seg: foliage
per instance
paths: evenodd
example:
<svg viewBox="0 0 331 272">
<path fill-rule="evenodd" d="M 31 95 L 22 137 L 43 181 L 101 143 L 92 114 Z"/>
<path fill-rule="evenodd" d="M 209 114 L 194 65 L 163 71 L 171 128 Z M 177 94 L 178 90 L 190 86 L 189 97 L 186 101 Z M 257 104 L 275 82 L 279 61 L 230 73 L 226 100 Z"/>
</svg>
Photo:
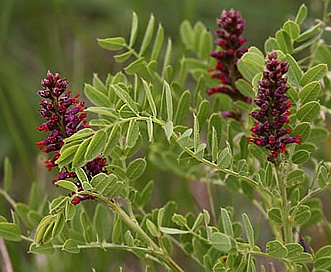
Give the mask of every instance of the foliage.
<svg viewBox="0 0 331 272">
<path fill-rule="evenodd" d="M 98 40 L 99 45 L 106 50 L 115 51 L 114 60 L 124 66 L 119 73 L 108 75 L 104 82 L 94 73 L 91 84 L 85 84 L 84 93 L 91 103 L 85 112 L 94 114 L 87 127 L 64 139 L 56 164 L 61 168 L 74 173 L 82 186 L 78 189 L 70 180 L 59 180 L 55 184 L 64 189 L 64 194 L 47 202 L 38 186 L 32 187 L 29 204 L 15 202 L 8 192 L 12 184 L 12 170 L 10 161 L 6 160 L 4 170 L 4 185 L 0 192 L 12 207 L 11 218 L 0 216 L 0 236 L 9 241 L 26 241 L 30 242 L 29 252 L 36 254 L 53 254 L 60 250 L 73 254 L 89 249 L 120 250 L 131 252 L 139 258 L 162 266 L 171 271 L 258 271 L 267 269 L 258 262 L 264 259 L 270 261 L 273 270 L 277 259 L 286 271 L 308 271 L 308 265 L 312 264 L 314 271 L 326 271 L 330 265 L 330 244 L 313 251 L 301 235 L 307 227 L 319 224 L 329 231 L 330 223 L 326 220 L 318 194 L 330 187 L 331 163 L 320 160 L 316 151 L 319 143 L 328 136 L 325 118 L 330 112 L 330 82 L 328 75 L 331 68 L 331 51 L 322 39 L 328 29 L 328 16 L 306 29 L 307 8 L 302 4 L 295 19 L 286 21 L 276 33 L 265 42 L 264 52 L 252 45 L 236 64 L 243 78 L 236 79 L 235 85 L 243 96 L 257 97 L 267 54 L 274 51 L 280 60 L 288 63 L 287 95 L 293 105 L 286 115 L 291 138 L 300 136 L 302 145 L 289 145 L 275 162 L 266 159 L 268 155 L 264 147 L 248 142 L 249 132 L 254 122 L 249 113 L 257 109 L 253 104 L 232 100 L 221 94 L 209 98 L 205 92 L 216 84 L 207 71 L 216 64 L 210 56 L 213 48 L 212 35 L 200 21 L 193 25 L 185 20 L 179 30 L 184 47 L 181 57 L 174 57 L 171 38 L 166 38 L 162 25 L 151 15 L 141 41 L 137 39 L 139 24 L 138 16 L 133 12 L 129 39 L 115 37 Z M 148 172 L 150 166 L 181 177 L 183 182 L 204 183 L 209 194 L 210 208 L 184 213 L 175 202 L 164 203 L 158 208 L 150 206 L 155 181 L 150 179 Z M 244 212 L 239 215 L 234 206 L 219 206 L 212 191 L 219 187 L 235 192 L 235 198 L 246 198 L 268 224 L 272 237 L 262 243 L 257 242 L 258 229 L 253 213 Z M 107 160 L 107 170 L 92 176 L 88 175 L 83 167 L 101 153 Z M 234 109 L 241 111 L 241 119 L 223 118 L 219 112 Z M 195 262 L 193 268 L 180 258 L 185 255 L 185 259 Z M 78 197 L 86 200 L 77 205 L 73 200 Z M 325 11 L 329 8 L 325 0 Z M 152 268 L 147 264 L 146 272 Z"/>
</svg>

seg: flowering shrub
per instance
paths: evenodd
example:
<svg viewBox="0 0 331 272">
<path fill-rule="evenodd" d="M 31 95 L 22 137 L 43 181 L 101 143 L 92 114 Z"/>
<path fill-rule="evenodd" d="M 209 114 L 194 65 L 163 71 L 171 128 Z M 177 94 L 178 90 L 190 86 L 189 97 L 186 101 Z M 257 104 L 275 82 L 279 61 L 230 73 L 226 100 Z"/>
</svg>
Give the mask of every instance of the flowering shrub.
<svg viewBox="0 0 331 272">
<path fill-rule="evenodd" d="M 331 52 L 322 39 L 328 22 L 327 16 L 306 30 L 307 8 L 302 4 L 295 19 L 287 21 L 277 33 L 265 42 L 264 53 L 256 47 L 243 48 L 244 21 L 237 10 L 223 11 L 217 22 L 218 26 L 216 43 L 219 48 L 212 52 L 212 35 L 202 23 L 182 22 L 180 32 L 185 49 L 182 58 L 172 58 L 172 40 L 164 41 L 164 30 L 160 24 L 154 36 L 155 17 L 151 16 L 141 43 L 137 45 L 138 16 L 133 12 L 130 38 L 116 37 L 97 40 L 103 49 L 119 51 L 114 57 L 118 63 L 123 63 L 122 72 L 110 75 L 103 81 L 95 74 L 91 84 L 85 84 L 84 94 L 91 104 L 88 108 L 67 90 L 66 80 L 49 72 L 42 82 L 43 89 L 37 92 L 42 97 L 40 113 L 45 122 L 37 129 L 47 133 L 47 138 L 37 143 L 44 152 L 52 154 L 45 164 L 49 170 L 57 168 L 59 172 L 52 182 L 63 191 L 47 205 L 41 206 L 33 189 L 29 205 L 15 202 L 8 193 L 10 182 L 10 161 L 5 162 L 4 187 L 0 189 L 0 193 L 12 206 L 12 220 L 0 215 L 0 236 L 11 241 L 25 240 L 30 243 L 29 252 L 36 254 L 52 254 L 59 249 L 74 254 L 93 248 L 132 252 L 140 259 L 152 261 L 146 264 L 146 271 L 161 271 L 161 266 L 170 271 L 310 271 L 326 271 L 331 265 L 331 244 L 327 239 L 317 248 L 310 241 L 310 226 L 318 226 L 320 231 L 327 233 L 331 227 L 318 194 L 330 188 L 331 164 L 318 158 L 317 147 L 328 135 L 324 116 L 329 114 L 330 81 L 327 76 L 330 68 L 320 56 L 330 56 Z M 172 201 L 161 203 L 158 209 L 151 200 L 154 183 L 150 178 L 151 169 L 178 176 L 181 182 L 193 182 L 203 184 L 196 199 L 206 193 L 208 205 L 202 203 L 197 213 L 194 209 L 187 213 Z M 232 100 L 231 111 L 225 111 L 217 93 L 227 94 Z M 220 193 L 235 196 L 234 206 L 227 206 Z M 271 233 L 259 238 L 259 229 L 267 229 Z M 236 202 L 243 199 L 252 204 L 238 207 Z M 87 113 L 93 113 L 93 118 L 87 122 Z M 260 223 L 256 219 L 256 211 L 262 219 Z"/>
</svg>

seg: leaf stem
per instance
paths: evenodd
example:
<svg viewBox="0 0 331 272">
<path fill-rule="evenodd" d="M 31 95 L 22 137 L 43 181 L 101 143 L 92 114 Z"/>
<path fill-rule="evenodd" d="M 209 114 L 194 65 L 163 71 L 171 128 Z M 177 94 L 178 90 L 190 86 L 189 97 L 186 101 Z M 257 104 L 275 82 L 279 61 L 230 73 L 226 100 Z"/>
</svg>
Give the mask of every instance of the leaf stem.
<svg viewBox="0 0 331 272">
<path fill-rule="evenodd" d="M 151 249 L 156 258 L 162 262 L 169 268 L 173 271 L 178 272 L 184 272 L 184 270 L 166 253 L 156 244 L 140 226 L 137 222 L 130 217 L 118 204 L 105 196 L 94 193 L 88 192 L 90 194 L 106 203 L 109 208 L 113 211 L 130 227 L 138 234 Z"/>
</svg>

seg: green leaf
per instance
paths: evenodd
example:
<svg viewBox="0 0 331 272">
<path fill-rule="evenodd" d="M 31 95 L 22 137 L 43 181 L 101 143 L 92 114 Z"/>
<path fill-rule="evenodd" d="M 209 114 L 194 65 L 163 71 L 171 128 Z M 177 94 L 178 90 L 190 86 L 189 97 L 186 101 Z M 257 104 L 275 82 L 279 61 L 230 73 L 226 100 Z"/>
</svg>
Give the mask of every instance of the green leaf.
<svg viewBox="0 0 331 272">
<path fill-rule="evenodd" d="M 125 148 L 133 148 L 135 145 L 138 139 L 140 134 L 139 131 L 139 126 L 136 120 L 134 119 L 132 119 L 129 124 L 127 135 L 126 137 Z"/>
<path fill-rule="evenodd" d="M 217 133 L 214 127 L 212 127 L 212 144 L 211 149 L 212 157 L 212 161 L 215 162 L 217 161 L 218 149 L 218 142 L 219 144 L 217 137 Z"/>
<path fill-rule="evenodd" d="M 13 223 L 4 222 L 0 222 L 0 237 L 4 238 L 5 240 L 12 241 L 20 241 L 22 240 L 21 235 L 21 231 L 19 227 L 19 226 Z"/>
<path fill-rule="evenodd" d="M 32 243 L 29 248 L 29 253 L 37 254 L 41 254 L 50 255 L 54 253 L 56 251 L 51 243 L 47 243 L 40 245 L 38 245 L 34 243 Z"/>
<path fill-rule="evenodd" d="M 331 70 L 331 51 L 325 43 L 320 42 L 317 47 L 315 51 L 314 52 L 315 55 L 314 56 L 317 62 L 319 63 L 323 63 L 327 64 L 328 68 L 328 72 L 329 71 Z"/>
<path fill-rule="evenodd" d="M 122 63 L 129 59 L 133 53 L 133 51 L 131 50 L 129 51 L 128 51 L 124 53 L 117 55 L 114 56 L 115 61 L 119 63 Z"/>
<path fill-rule="evenodd" d="M 318 81 L 320 80 L 326 75 L 327 71 L 327 65 L 325 64 L 319 64 L 315 66 L 314 66 L 304 73 L 301 79 L 301 86 L 304 86 L 309 83 L 313 81 Z"/>
<path fill-rule="evenodd" d="M 297 102 L 298 100 L 298 92 L 294 89 L 293 85 L 289 82 L 287 84 L 289 88 L 288 93 L 287 91 L 287 95 L 293 102 Z M 297 84 L 296 86 L 298 86 Z"/>
<path fill-rule="evenodd" d="M 307 122 L 312 120 L 318 116 L 320 112 L 320 105 L 318 102 L 314 101 L 311 101 L 307 103 L 300 107 L 296 114 L 298 119 L 302 122 Z"/>
<path fill-rule="evenodd" d="M 140 57 L 144 53 L 150 43 L 151 40 L 153 35 L 154 25 L 155 19 L 153 15 L 154 14 L 151 14 L 147 27 L 145 33 L 141 46 L 139 53 Z"/>
<path fill-rule="evenodd" d="M 149 202 L 151 198 L 154 185 L 154 181 L 152 180 L 150 180 L 145 186 L 138 196 L 138 199 L 136 201 L 139 207 L 143 207 Z"/>
<path fill-rule="evenodd" d="M 315 268 L 317 272 L 319 268 L 320 269 L 328 269 L 331 265 L 331 256 L 323 256 L 325 257 L 321 257 L 317 259 L 314 263 L 314 270 Z"/>
<path fill-rule="evenodd" d="M 293 51 L 293 45 L 291 39 L 291 38 L 288 33 L 284 30 L 280 30 L 278 31 L 277 31 L 275 36 L 279 47 L 281 51 L 285 52 L 283 53 L 287 53 L 291 54 Z"/>
<path fill-rule="evenodd" d="M 297 62 L 292 55 L 288 54 L 286 54 L 286 59 L 289 65 L 289 69 L 287 73 L 288 78 L 289 82 L 293 84 L 295 86 L 299 86 L 303 74 Z"/>
<path fill-rule="evenodd" d="M 303 247 L 298 243 L 290 243 L 285 245 L 286 248 L 288 253 L 286 257 L 286 258 L 291 259 L 299 257 L 303 251 Z"/>
<path fill-rule="evenodd" d="M 268 218 L 273 221 L 279 224 L 282 224 L 282 219 L 281 212 L 279 208 L 274 207 L 269 210 L 268 211 Z"/>
<path fill-rule="evenodd" d="M 99 155 L 100 155 L 103 150 L 106 143 L 107 137 L 107 135 L 105 131 L 103 130 L 98 130 L 92 138 L 87 147 L 85 151 L 85 153 L 84 157 L 85 161 L 90 161 L 94 159 Z"/>
<path fill-rule="evenodd" d="M 301 164 L 306 162 L 306 160 L 307 162 L 310 156 L 310 153 L 308 151 L 304 150 L 299 150 L 295 152 L 292 157 L 292 162 L 296 164 Z"/>
<path fill-rule="evenodd" d="M 174 118 L 174 121 L 173 121 L 175 125 L 178 125 L 183 123 L 187 117 L 188 114 L 190 110 L 191 94 L 187 89 L 185 92 L 183 92 L 179 100 Z"/>
<path fill-rule="evenodd" d="M 110 102 L 108 98 L 105 94 L 89 84 L 85 84 L 84 92 L 86 96 L 94 105 L 104 107 L 108 107 L 110 106 Z"/>
<path fill-rule="evenodd" d="M 197 116 L 199 123 L 199 128 L 202 128 L 210 114 L 210 107 L 211 109 L 210 102 L 207 100 L 202 100 L 199 106 Z"/>
<path fill-rule="evenodd" d="M 295 21 L 298 25 L 299 24 L 303 23 L 307 16 L 308 11 L 306 6 L 304 5 L 306 4 L 302 4 L 300 7 L 295 19 Z"/>
<path fill-rule="evenodd" d="M 55 223 L 53 220 L 46 228 L 43 234 L 43 236 L 41 242 L 41 243 L 45 243 L 49 242 L 52 238 L 52 236 L 53 228 Z"/>
<path fill-rule="evenodd" d="M 223 229 L 225 234 L 229 236 L 234 237 L 233 229 L 232 227 L 232 223 L 229 214 L 227 210 L 223 208 L 221 208 L 221 214 Z"/>
<path fill-rule="evenodd" d="M 306 205 L 301 205 L 296 211 L 294 215 L 294 220 L 295 224 L 300 225 L 301 225 L 308 221 L 311 215 L 310 207 Z M 291 211 L 290 209 L 290 214 L 292 214 L 293 210 L 297 207 L 292 207 Z"/>
<path fill-rule="evenodd" d="M 288 252 L 285 246 L 282 245 L 282 243 L 276 240 L 272 241 L 269 241 L 266 246 L 267 251 L 268 255 L 269 255 L 274 258 L 283 258 L 287 256 Z"/>
<path fill-rule="evenodd" d="M 150 107 L 153 115 L 155 118 L 157 115 L 157 111 L 154 99 L 152 94 L 151 87 L 146 81 L 142 79 L 143 84 L 149 104 Z"/>
<path fill-rule="evenodd" d="M 78 144 L 76 144 L 69 147 L 66 147 L 66 145 L 63 146 L 60 151 L 60 158 L 56 160 L 56 164 L 58 164 L 60 168 L 69 164 L 73 160 L 78 149 L 80 145 Z"/>
<path fill-rule="evenodd" d="M 320 37 L 319 35 L 315 35 L 316 34 L 320 31 L 321 25 L 321 23 L 318 23 L 312 26 L 304 32 L 300 34 L 300 35 L 296 40 L 296 42 L 301 42 L 306 41 L 306 43 L 296 48 L 297 49 L 301 49 L 305 48 L 309 46 L 313 43 L 320 39 Z M 316 36 L 314 37 L 313 37 L 314 35 Z M 303 48 L 300 48 L 301 47 Z"/>
<path fill-rule="evenodd" d="M 44 242 L 44 237 L 47 230 L 54 222 L 54 216 L 52 215 L 47 215 L 41 220 L 36 230 L 34 237 L 35 242 L 38 244 L 39 244 Z"/>
<path fill-rule="evenodd" d="M 162 72 L 162 76 L 164 76 L 165 78 L 167 68 L 170 63 L 171 59 L 172 47 L 172 43 L 171 39 L 168 39 L 168 41 L 165 54 L 164 59 L 163 67 Z"/>
<path fill-rule="evenodd" d="M 119 134 L 119 130 L 117 125 L 114 125 L 111 129 L 111 130 L 112 131 L 108 132 L 108 136 L 109 135 L 104 149 L 103 152 L 105 155 L 109 155 L 116 146 L 118 144 L 120 136 Z"/>
<path fill-rule="evenodd" d="M 115 179 L 113 179 L 108 185 L 104 193 L 105 194 L 110 198 L 116 197 L 120 195 L 123 192 L 125 185 L 123 181 L 118 181 Z"/>
<path fill-rule="evenodd" d="M 12 182 L 12 175 L 13 171 L 12 170 L 12 166 L 10 161 L 9 158 L 6 157 L 4 161 L 4 172 L 3 176 L 4 188 L 5 192 L 6 190 L 7 192 L 10 187 Z"/>
<path fill-rule="evenodd" d="M 99 204 L 96 208 L 93 219 L 93 224 L 95 231 L 96 229 L 98 242 L 103 242 L 107 241 L 110 237 L 110 234 L 109 227 L 111 224 L 111 218 L 110 211 L 105 205 Z"/>
<path fill-rule="evenodd" d="M 100 193 L 101 193 L 105 190 L 109 183 L 110 179 L 117 179 L 115 175 L 114 174 L 110 174 L 109 176 L 106 174 L 101 172 L 101 173 L 98 174 L 92 177 L 91 182 L 91 184 L 95 189 L 97 191 Z"/>
<path fill-rule="evenodd" d="M 210 238 L 211 245 L 217 249 L 218 250 L 223 252 L 227 252 L 231 250 L 232 246 L 231 242 L 230 237 L 225 234 L 217 232 L 214 233 L 213 232 Z"/>
<path fill-rule="evenodd" d="M 78 192 L 78 188 L 77 187 L 73 182 L 66 180 L 59 180 L 55 183 L 56 185 L 69 190 L 71 191 Z"/>
<path fill-rule="evenodd" d="M 324 165 L 322 165 L 319 169 L 317 175 L 318 185 L 322 188 L 327 185 L 327 184 L 329 181 L 329 176 L 328 171 Z"/>
<path fill-rule="evenodd" d="M 240 92 L 240 93 L 247 97 L 255 97 L 255 93 L 250 83 L 243 79 L 240 79 L 235 82 L 236 89 L 237 88 Z"/>
<path fill-rule="evenodd" d="M 294 40 L 299 36 L 300 32 L 300 28 L 298 24 L 296 22 L 292 21 L 288 21 L 284 23 L 283 28 L 285 30 L 292 40 Z"/>
<path fill-rule="evenodd" d="M 101 78 L 99 78 L 97 73 L 93 73 L 93 77 L 92 84 L 95 88 L 107 95 L 108 94 L 108 90 L 104 83 L 99 79 Z"/>
<path fill-rule="evenodd" d="M 199 125 L 199 124 L 198 120 L 195 114 L 193 114 L 194 121 L 193 130 L 193 139 L 194 151 L 196 154 L 197 150 L 197 149 L 200 143 Z"/>
<path fill-rule="evenodd" d="M 132 110 L 132 112 L 138 115 L 138 109 L 136 104 L 127 91 L 123 89 L 120 85 L 116 84 L 118 85 L 112 85 L 114 91 L 119 98 Z"/>
<path fill-rule="evenodd" d="M 302 103 L 302 104 L 306 104 L 306 103 L 311 101 L 315 101 L 318 96 L 321 89 L 321 86 L 319 82 L 317 81 L 312 81 L 303 87 L 301 91 L 299 93 L 299 97 Z"/>
<path fill-rule="evenodd" d="M 65 221 L 69 221 L 73 219 L 76 213 L 76 206 L 69 202 L 66 202 L 65 211 Z"/>
<path fill-rule="evenodd" d="M 129 47 L 132 47 L 134 44 L 135 43 L 138 32 L 138 18 L 135 12 L 133 12 L 132 15 L 131 31 L 130 36 Z"/>
<path fill-rule="evenodd" d="M 132 235 L 130 230 L 127 230 L 124 235 L 124 240 L 126 245 L 130 246 L 134 246 L 135 240 L 134 242 L 134 237 Z"/>
<path fill-rule="evenodd" d="M 167 121 L 164 127 L 165 134 L 167 139 L 170 140 L 171 137 L 173 132 L 173 125 L 172 121 L 168 121 L 168 123 Z"/>
<path fill-rule="evenodd" d="M 148 139 L 150 143 L 152 143 L 154 138 L 153 126 L 153 122 L 151 117 L 149 117 L 146 121 L 147 125 L 148 135 Z"/>
<path fill-rule="evenodd" d="M 263 71 L 264 63 L 264 56 L 255 52 L 252 52 L 252 47 L 251 47 L 248 52 L 244 54 L 242 58 L 240 58 L 237 65 L 240 72 L 244 77 L 246 79 L 250 82 L 252 81 L 256 74 L 260 73 Z"/>
<path fill-rule="evenodd" d="M 180 25 L 180 30 L 179 28 L 180 34 L 180 36 L 183 43 L 187 49 L 191 49 L 192 48 L 193 40 L 193 34 L 192 36 L 193 30 L 191 24 L 188 20 L 184 20 Z"/>
<path fill-rule="evenodd" d="M 251 249 L 253 250 L 254 246 L 255 246 L 254 237 L 254 230 L 249 219 L 249 218 L 246 213 L 243 213 L 242 216 L 243 221 L 244 225 L 244 227 L 247 239 L 249 243 Z"/>
<path fill-rule="evenodd" d="M 164 233 L 172 235 L 181 234 L 186 234 L 190 232 L 186 230 L 175 229 L 177 228 L 160 227 L 160 231 Z"/>
<path fill-rule="evenodd" d="M 81 251 L 80 250 L 78 247 L 76 242 L 74 241 L 76 240 L 71 239 L 67 239 L 63 245 L 62 250 L 72 254 L 77 254 Z"/>
<path fill-rule="evenodd" d="M 187 220 L 183 215 L 179 214 L 176 214 L 176 213 L 172 216 L 172 220 L 175 224 L 179 226 L 183 226 L 187 225 Z"/>
<path fill-rule="evenodd" d="M 83 182 L 82 185 L 83 190 L 86 191 L 90 191 L 94 189 L 90 183 L 88 182 Z"/>
<path fill-rule="evenodd" d="M 312 255 L 308 253 L 304 252 L 302 252 L 299 257 L 293 258 L 290 260 L 296 263 L 311 263 L 313 260 Z"/>
<path fill-rule="evenodd" d="M 4 216 L 0 215 L 0 222 L 8 222 L 8 221 Z"/>
<path fill-rule="evenodd" d="M 126 74 L 131 75 L 135 74 L 146 68 L 146 62 L 144 58 L 142 57 L 139 58 L 131 63 L 126 67 L 124 69 L 126 73 Z"/>
<path fill-rule="evenodd" d="M 279 49 L 279 47 L 276 39 L 272 37 L 270 37 L 265 41 L 264 45 L 264 49 L 266 53 L 269 52 L 271 52 L 275 50 Z"/>
<path fill-rule="evenodd" d="M 184 167 L 188 167 L 193 166 L 201 163 L 200 162 L 200 161 L 193 157 L 188 153 L 185 151 L 184 151 L 179 155 L 178 160 L 179 165 L 183 166 Z"/>
<path fill-rule="evenodd" d="M 80 145 L 76 151 L 74 156 L 72 160 L 72 167 L 74 168 L 78 168 L 83 166 L 86 162 L 86 160 L 84 160 L 85 153 L 88 146 L 92 139 L 92 137 L 88 138 L 81 144 Z"/>
<path fill-rule="evenodd" d="M 151 60 L 155 60 L 157 59 L 161 48 L 163 43 L 164 37 L 164 30 L 161 24 L 159 24 L 158 28 L 154 42 L 154 43 L 151 55 Z"/>
<path fill-rule="evenodd" d="M 66 143 L 72 142 L 74 141 L 83 139 L 92 135 L 93 133 L 94 135 L 94 130 L 90 128 L 83 128 L 83 129 L 78 131 L 68 138 L 65 138 L 64 141 Z"/>
<path fill-rule="evenodd" d="M 81 183 L 85 182 L 89 182 L 89 180 L 85 172 L 82 168 L 79 168 L 75 171 L 76 175 Z"/>
<path fill-rule="evenodd" d="M 166 81 L 164 81 L 165 95 L 166 108 L 167 114 L 167 121 L 172 121 L 173 117 L 173 111 L 172 96 L 171 89 L 169 85 Z"/>
<path fill-rule="evenodd" d="M 159 234 L 158 228 L 156 226 L 151 220 L 147 219 L 146 221 L 146 225 L 148 229 L 152 236 L 157 237 Z"/>
<path fill-rule="evenodd" d="M 273 173 L 273 169 L 271 163 L 267 163 L 266 169 L 265 172 L 264 182 L 261 182 L 267 187 L 269 187 L 272 182 L 274 178 Z"/>
<path fill-rule="evenodd" d="M 144 172 L 146 168 L 146 160 L 142 158 L 138 158 L 130 163 L 128 167 L 126 172 L 127 176 L 130 180 L 134 180 L 139 178 Z"/>
<path fill-rule="evenodd" d="M 290 187 L 295 185 L 298 184 L 302 183 L 305 177 L 305 174 L 303 170 L 301 169 L 295 169 L 288 173 L 288 175 L 286 177 L 286 184 Z"/>
<path fill-rule="evenodd" d="M 113 37 L 115 38 L 97 39 L 99 46 L 105 49 L 113 51 L 121 50 L 126 44 L 126 42 L 124 38 L 122 37 Z"/>
<path fill-rule="evenodd" d="M 228 147 L 226 148 L 225 148 L 220 152 L 218 157 L 217 164 L 222 168 L 228 168 L 230 165 L 232 158 L 232 156 Z"/>
<path fill-rule="evenodd" d="M 331 245 L 327 245 L 322 247 L 316 252 L 315 257 L 316 260 L 320 259 L 324 257 L 328 257 L 331 256 Z"/>
<path fill-rule="evenodd" d="M 65 219 L 64 214 L 65 213 L 61 212 L 59 213 L 58 213 L 55 219 L 55 222 L 52 230 L 52 234 L 51 236 L 52 238 L 56 237 L 61 234 L 64 228 L 65 224 Z"/>
<path fill-rule="evenodd" d="M 318 127 L 311 129 L 311 133 L 309 139 L 310 142 L 315 142 L 313 143 L 321 142 L 327 139 L 329 135 L 329 131 L 324 128 Z"/>
<path fill-rule="evenodd" d="M 309 123 L 308 122 L 304 122 L 302 123 L 301 123 L 294 128 L 291 134 L 292 135 L 297 136 L 295 135 L 300 135 L 301 141 L 304 142 L 308 139 L 311 133 L 311 127 Z"/>
<path fill-rule="evenodd" d="M 199 54 L 202 60 L 207 60 L 210 56 L 210 52 L 212 52 L 213 41 L 212 38 L 211 34 L 209 31 L 205 30 L 201 35 L 200 41 L 199 44 Z"/>
</svg>

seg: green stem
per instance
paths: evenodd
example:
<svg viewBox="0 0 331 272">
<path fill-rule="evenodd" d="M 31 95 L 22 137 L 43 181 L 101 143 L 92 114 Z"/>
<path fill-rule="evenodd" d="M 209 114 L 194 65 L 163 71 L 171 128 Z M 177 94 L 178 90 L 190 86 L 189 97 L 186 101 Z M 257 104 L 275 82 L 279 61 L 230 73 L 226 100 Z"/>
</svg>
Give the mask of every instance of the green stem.
<svg viewBox="0 0 331 272">
<path fill-rule="evenodd" d="M 289 210 L 289 204 L 287 199 L 286 186 L 286 185 L 284 181 L 285 180 L 280 177 L 279 172 L 277 168 L 275 168 L 275 172 L 276 183 L 281 196 L 280 207 L 281 214 L 283 225 L 284 235 L 284 239 L 285 243 L 291 243 L 293 240 L 293 236 L 292 229 L 293 225 L 290 221 Z"/>
<path fill-rule="evenodd" d="M 207 181 L 207 191 L 208 193 L 210 206 L 211 212 L 213 219 L 214 225 L 216 225 L 217 220 L 215 207 L 213 197 L 211 186 L 211 183 Z"/>
<path fill-rule="evenodd" d="M 0 194 L 3 195 L 7 202 L 14 208 L 15 208 L 16 204 L 16 203 L 7 193 L 7 192 L 0 188 Z"/>
<path fill-rule="evenodd" d="M 106 203 L 110 209 L 116 213 L 123 221 L 137 233 L 140 237 L 151 249 L 156 258 L 163 263 L 173 271 L 178 272 L 184 272 L 180 266 L 167 254 L 154 242 L 140 226 L 137 222 L 130 217 L 119 205 L 106 197 L 105 196 L 93 193 L 89 193 Z"/>
</svg>

